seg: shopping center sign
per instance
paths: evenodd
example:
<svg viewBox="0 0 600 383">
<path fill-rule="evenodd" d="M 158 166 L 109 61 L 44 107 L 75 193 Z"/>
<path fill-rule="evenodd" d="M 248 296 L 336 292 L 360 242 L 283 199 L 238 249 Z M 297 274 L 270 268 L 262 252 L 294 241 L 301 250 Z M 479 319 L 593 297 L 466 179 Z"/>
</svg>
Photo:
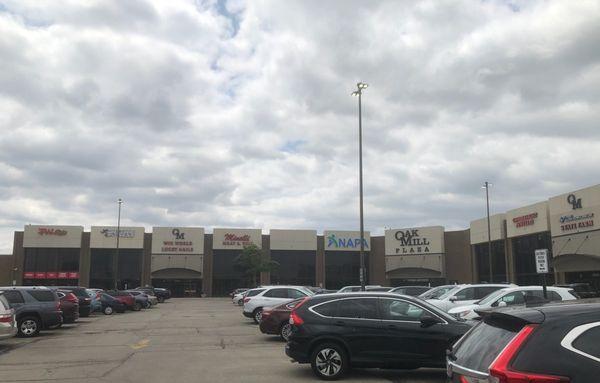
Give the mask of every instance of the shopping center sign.
<svg viewBox="0 0 600 383">
<path fill-rule="evenodd" d="M 195 227 L 154 227 L 152 237 L 152 254 L 204 254 L 204 229 Z"/>
<path fill-rule="evenodd" d="M 119 248 L 126 249 L 142 249 L 144 242 L 144 235 L 145 229 L 142 227 L 120 227 L 118 228 L 114 226 L 91 226 L 90 243 L 90 248 L 116 248 L 117 240 L 117 232 L 119 239 Z"/>
<path fill-rule="evenodd" d="M 591 231 L 600 229 L 598 218 L 600 214 L 600 185 L 569 193 L 564 194 L 550 199 L 551 229 L 552 236 L 559 236 Z"/>
<path fill-rule="evenodd" d="M 544 232 L 549 231 L 548 208 L 548 202 L 546 201 L 511 210 L 506 213 L 506 230 L 508 238 Z"/>
<path fill-rule="evenodd" d="M 324 231 L 325 251 L 360 251 L 361 247 L 361 237 L 359 231 Z M 370 250 L 370 232 L 366 231 L 364 234 L 364 239 L 363 243 L 365 252 Z"/>
<path fill-rule="evenodd" d="M 425 227 L 385 230 L 385 255 L 409 255 L 432 254 L 440 254 L 444 252 L 444 228 L 440 226 L 435 226 L 431 227 Z"/>
<path fill-rule="evenodd" d="M 213 234 L 213 249 L 220 250 L 231 250 L 242 249 L 245 247 L 253 244 L 260 248 L 262 247 L 262 229 L 214 229 Z"/>
</svg>

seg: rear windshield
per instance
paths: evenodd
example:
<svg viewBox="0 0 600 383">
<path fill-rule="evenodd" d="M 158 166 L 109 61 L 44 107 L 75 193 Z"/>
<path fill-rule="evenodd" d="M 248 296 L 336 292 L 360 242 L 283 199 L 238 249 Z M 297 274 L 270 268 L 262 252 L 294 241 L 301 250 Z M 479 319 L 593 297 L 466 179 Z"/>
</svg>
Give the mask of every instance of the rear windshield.
<svg viewBox="0 0 600 383">
<path fill-rule="evenodd" d="M 255 296 L 259 294 L 265 290 L 266 289 L 253 289 L 255 290 L 250 290 L 247 295 L 247 297 L 250 297 Z"/>
<path fill-rule="evenodd" d="M 55 296 L 53 292 L 45 290 L 29 290 L 28 293 L 34 298 L 38 301 L 43 302 L 50 302 L 55 301 Z"/>
<path fill-rule="evenodd" d="M 477 325 L 461 340 L 453 354 L 456 359 L 455 363 L 462 367 L 481 372 L 487 373 L 490 365 L 497 356 L 517 333 L 502 328 L 489 325 L 484 322 L 482 322 Z"/>
</svg>

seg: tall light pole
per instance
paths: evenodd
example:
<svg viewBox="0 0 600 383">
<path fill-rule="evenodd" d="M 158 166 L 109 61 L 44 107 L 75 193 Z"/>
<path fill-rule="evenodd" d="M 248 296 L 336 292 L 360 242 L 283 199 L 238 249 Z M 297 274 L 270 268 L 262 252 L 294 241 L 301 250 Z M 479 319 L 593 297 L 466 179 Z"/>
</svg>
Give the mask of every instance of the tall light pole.
<svg viewBox="0 0 600 383">
<path fill-rule="evenodd" d="M 117 202 L 118 202 L 118 217 L 116 237 L 116 251 L 115 256 L 113 260 L 114 282 L 114 289 L 118 291 L 118 268 L 119 252 L 120 230 L 121 208 L 123 201 L 120 197 Z"/>
<path fill-rule="evenodd" d="M 489 199 L 489 188 L 492 184 L 485 180 L 483 187 L 486 191 L 486 196 L 487 216 L 487 220 L 488 242 L 489 265 L 490 278 L 489 283 L 493 283 L 492 255 L 491 234 L 490 216 Z"/>
<path fill-rule="evenodd" d="M 360 277 L 361 291 L 365 291 L 365 271 L 364 236 L 363 198 L 363 180 L 362 157 L 362 91 L 368 87 L 368 84 L 361 82 L 357 83 L 357 90 L 351 94 L 358 97 L 359 127 L 359 189 L 360 211 Z"/>
</svg>

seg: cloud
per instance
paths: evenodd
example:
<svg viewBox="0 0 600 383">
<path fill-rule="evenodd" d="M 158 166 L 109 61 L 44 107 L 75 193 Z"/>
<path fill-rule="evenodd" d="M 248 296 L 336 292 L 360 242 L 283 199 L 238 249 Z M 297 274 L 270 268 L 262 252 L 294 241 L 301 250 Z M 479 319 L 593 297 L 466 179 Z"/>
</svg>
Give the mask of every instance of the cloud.
<svg viewBox="0 0 600 383">
<path fill-rule="evenodd" d="M 12 232 L 29 223 L 94 225 L 115 223 L 116 198 L 124 198 L 124 223 L 148 227 L 172 224 L 212 227 L 313 228 L 358 228 L 357 100 L 349 95 L 359 80 L 370 84 L 363 98 L 365 206 L 366 228 L 377 234 L 384 228 L 435 224 L 457 230 L 485 213 L 481 183 L 492 181 L 492 213 L 546 199 L 555 194 L 598 183 L 600 86 L 600 7 L 597 2 L 415 1 L 285 1 L 105 1 L 56 3 L 20 0 L 0 4 L 0 253 L 12 251 Z"/>
</svg>

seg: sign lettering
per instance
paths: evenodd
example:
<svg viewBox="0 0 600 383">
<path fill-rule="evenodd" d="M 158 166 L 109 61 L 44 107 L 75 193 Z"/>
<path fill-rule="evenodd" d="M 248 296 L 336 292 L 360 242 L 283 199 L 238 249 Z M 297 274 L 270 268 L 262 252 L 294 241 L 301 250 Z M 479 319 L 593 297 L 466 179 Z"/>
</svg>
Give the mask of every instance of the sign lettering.
<svg viewBox="0 0 600 383">
<path fill-rule="evenodd" d="M 581 198 L 577 198 L 574 194 L 569 194 L 567 198 L 567 202 L 570 204 L 571 204 L 573 210 L 582 208 L 582 202 Z"/>
<path fill-rule="evenodd" d="M 59 229 L 51 228 L 39 227 L 38 230 L 38 235 L 43 236 L 49 235 L 56 236 L 63 236 L 67 235 L 68 231 Z"/>
</svg>

